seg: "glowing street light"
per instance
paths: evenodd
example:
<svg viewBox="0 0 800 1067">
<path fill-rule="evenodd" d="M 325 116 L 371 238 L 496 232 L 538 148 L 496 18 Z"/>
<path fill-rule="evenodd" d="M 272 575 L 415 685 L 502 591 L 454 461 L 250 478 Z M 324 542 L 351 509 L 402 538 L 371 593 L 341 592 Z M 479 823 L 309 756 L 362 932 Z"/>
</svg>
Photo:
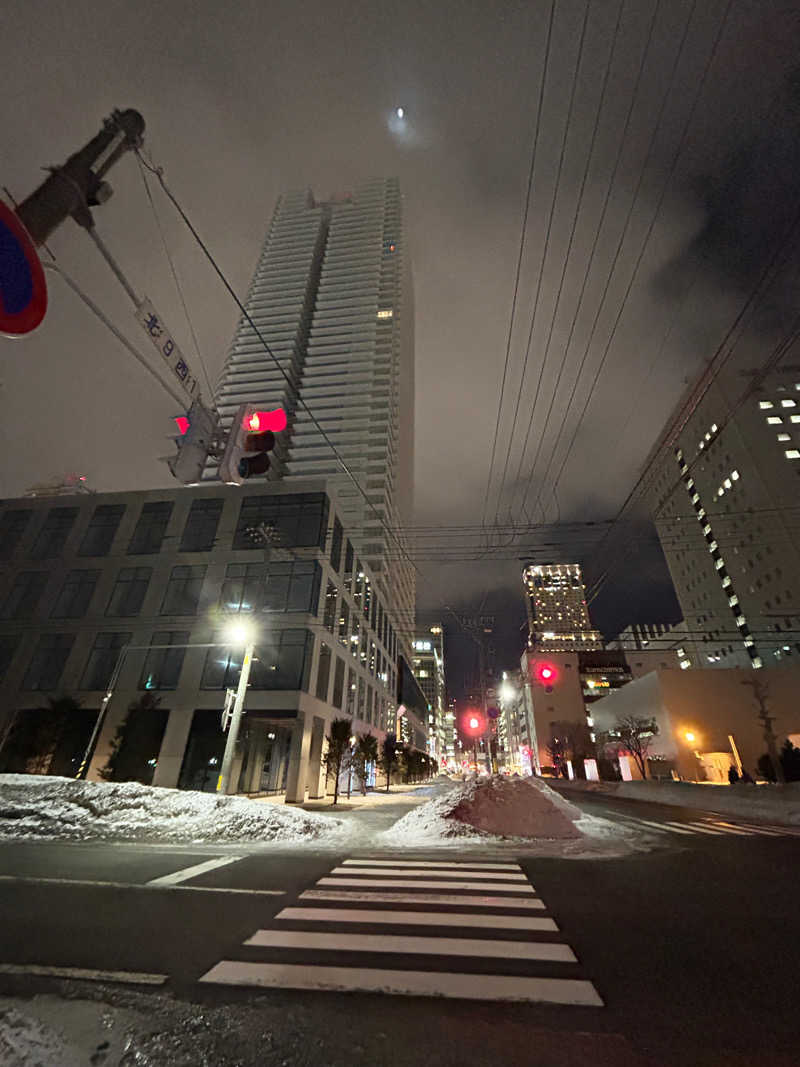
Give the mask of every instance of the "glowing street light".
<svg viewBox="0 0 800 1067">
<path fill-rule="evenodd" d="M 403 119 L 405 114 L 404 107 L 397 107 L 395 112 L 397 119 Z"/>
<path fill-rule="evenodd" d="M 684 735 L 686 741 L 691 744 L 695 743 L 696 739 L 696 735 L 691 731 L 686 731 Z"/>
</svg>

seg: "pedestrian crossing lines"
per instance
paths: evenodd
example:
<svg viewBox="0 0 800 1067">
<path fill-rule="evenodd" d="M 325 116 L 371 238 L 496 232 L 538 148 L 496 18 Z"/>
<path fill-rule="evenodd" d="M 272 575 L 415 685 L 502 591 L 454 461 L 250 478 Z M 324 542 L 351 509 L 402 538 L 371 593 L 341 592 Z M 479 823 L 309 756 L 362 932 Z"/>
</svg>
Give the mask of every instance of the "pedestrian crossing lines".
<svg viewBox="0 0 800 1067">
<path fill-rule="evenodd" d="M 403 856 L 396 859 L 349 858 L 337 866 L 276 915 L 269 926 L 255 931 L 242 945 L 239 959 L 223 959 L 200 978 L 200 982 L 229 985 L 507 1001 L 602 1007 L 603 1003 L 593 984 L 581 976 L 575 952 L 561 938 L 556 920 L 540 913 L 547 908 L 517 863 L 415 860 Z"/>
<path fill-rule="evenodd" d="M 711 817 L 701 817 L 692 821 L 665 820 L 659 821 L 638 816 L 633 816 L 614 811 L 614 818 L 619 819 L 625 825 L 668 835 L 690 836 L 781 837 L 800 837 L 798 830 L 789 827 L 733 822 L 721 818 Z"/>
</svg>

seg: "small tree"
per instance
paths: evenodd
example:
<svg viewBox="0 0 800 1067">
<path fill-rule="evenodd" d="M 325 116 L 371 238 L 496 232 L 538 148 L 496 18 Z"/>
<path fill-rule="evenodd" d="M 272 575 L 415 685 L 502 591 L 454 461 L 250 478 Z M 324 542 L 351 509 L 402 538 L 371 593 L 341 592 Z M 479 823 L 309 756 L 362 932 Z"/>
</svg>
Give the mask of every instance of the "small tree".
<svg viewBox="0 0 800 1067">
<path fill-rule="evenodd" d="M 362 793 L 366 793 L 367 769 L 369 765 L 377 762 L 378 754 L 378 740 L 370 731 L 365 734 L 356 735 L 356 740 L 353 752 L 353 768 L 360 785 Z"/>
<path fill-rule="evenodd" d="M 65 731 L 69 718 L 81 710 L 81 702 L 70 696 L 47 698 L 47 705 L 28 711 L 18 711 L 4 742 L 2 767 L 7 771 L 40 774 L 47 774 Z"/>
<path fill-rule="evenodd" d="M 387 733 L 381 743 L 378 763 L 381 770 L 386 776 L 386 792 L 389 793 L 392 772 L 398 767 L 398 747 L 396 735 L 393 733 Z"/>
<path fill-rule="evenodd" d="M 654 718 L 644 718 L 631 715 L 618 718 L 615 727 L 615 731 L 618 736 L 621 747 L 633 756 L 643 779 L 647 778 L 647 759 L 653 742 L 660 729 Z"/>
<path fill-rule="evenodd" d="M 154 767 L 147 763 L 151 750 L 143 750 L 140 743 L 137 747 L 136 740 L 140 737 L 145 744 L 148 736 L 147 732 L 139 729 L 142 718 L 156 711 L 161 703 L 161 697 L 147 691 L 129 705 L 125 718 L 116 728 L 107 762 L 98 772 L 105 781 L 136 781 L 149 785 L 152 781 Z"/>
<path fill-rule="evenodd" d="M 351 719 L 337 718 L 332 720 L 327 738 L 327 751 L 323 759 L 328 779 L 332 774 L 334 778 L 334 807 L 338 802 L 340 775 L 348 767 L 351 751 L 350 739 L 351 735 L 352 723 Z"/>
<path fill-rule="evenodd" d="M 785 741 L 780 753 L 780 758 L 786 782 L 795 782 L 800 781 L 800 748 L 794 746 L 792 742 L 787 738 Z"/>
</svg>

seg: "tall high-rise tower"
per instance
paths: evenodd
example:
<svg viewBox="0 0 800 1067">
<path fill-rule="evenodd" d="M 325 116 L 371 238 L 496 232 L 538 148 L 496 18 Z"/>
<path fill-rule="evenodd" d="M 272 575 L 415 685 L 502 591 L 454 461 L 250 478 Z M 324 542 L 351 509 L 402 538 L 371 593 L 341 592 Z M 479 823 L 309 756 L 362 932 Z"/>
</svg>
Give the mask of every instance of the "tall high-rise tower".
<svg viewBox="0 0 800 1067">
<path fill-rule="evenodd" d="M 550 565 L 530 565 L 523 571 L 529 627 L 529 647 L 544 651 L 557 652 L 603 648 L 599 632 L 592 629 L 580 565 L 576 564 L 554 564 Z"/>
<path fill-rule="evenodd" d="M 283 406 L 290 421 L 280 438 L 271 477 L 323 476 L 335 485 L 348 529 L 387 596 L 391 596 L 401 628 L 413 628 L 415 592 L 414 571 L 406 556 L 402 528 L 411 521 L 413 485 L 414 383 L 413 300 L 410 266 L 403 230 L 401 198 L 397 179 L 375 179 L 325 201 L 316 201 L 309 191 L 284 194 L 278 201 L 246 302 L 247 311 L 281 366 L 270 357 L 246 317 L 240 320 L 216 395 L 224 426 L 241 402 L 252 401 L 267 407 Z M 331 443 L 353 476 L 344 471 Z M 207 477 L 216 477 L 215 467 L 209 467 Z"/>
</svg>

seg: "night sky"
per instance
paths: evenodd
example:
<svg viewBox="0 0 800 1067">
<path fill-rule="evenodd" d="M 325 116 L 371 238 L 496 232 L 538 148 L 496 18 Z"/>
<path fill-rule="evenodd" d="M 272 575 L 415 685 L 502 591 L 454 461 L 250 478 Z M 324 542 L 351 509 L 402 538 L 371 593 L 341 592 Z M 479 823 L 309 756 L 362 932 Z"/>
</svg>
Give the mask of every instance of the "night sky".
<svg viewBox="0 0 800 1067">
<path fill-rule="evenodd" d="M 374 175 L 398 175 L 405 197 L 416 307 L 416 505 L 414 542 L 422 617 L 456 628 L 444 606 L 498 614 L 500 666 L 511 666 L 522 644 L 521 560 L 529 557 L 584 561 L 591 581 L 606 573 L 615 545 L 628 546 L 591 605 L 596 625 L 609 632 L 632 621 L 677 617 L 678 609 L 652 530 L 638 520 L 595 551 L 603 529 L 561 524 L 610 520 L 626 497 L 671 409 L 720 341 L 799 197 L 798 5 L 778 0 L 574 0 L 507 2 L 304 3 L 70 3 L 13 0 L 4 7 L 1 182 L 20 200 L 41 180 L 41 167 L 59 162 L 94 134 L 112 107 L 136 107 L 147 119 L 147 147 L 240 294 L 245 293 L 276 198 L 283 189 L 310 186 L 320 198 Z M 52 279 L 49 316 L 34 338 L 0 342 L 2 496 L 74 470 L 98 490 L 170 485 L 165 456 L 175 407 L 66 288 Z M 135 159 L 130 155 L 110 175 L 116 195 L 95 214 L 100 232 L 139 292 L 152 298 L 193 363 L 199 363 Z M 163 197 L 153 194 L 208 373 L 215 380 L 236 322 L 236 310 Z M 84 233 L 70 222 L 50 242 L 58 261 L 138 343 L 131 307 Z M 533 178 L 511 341 L 507 346 L 522 222 L 534 143 Z M 467 662 L 468 640 L 451 638 L 453 662 Z M 514 528 L 544 521 L 535 535 Z"/>
</svg>

